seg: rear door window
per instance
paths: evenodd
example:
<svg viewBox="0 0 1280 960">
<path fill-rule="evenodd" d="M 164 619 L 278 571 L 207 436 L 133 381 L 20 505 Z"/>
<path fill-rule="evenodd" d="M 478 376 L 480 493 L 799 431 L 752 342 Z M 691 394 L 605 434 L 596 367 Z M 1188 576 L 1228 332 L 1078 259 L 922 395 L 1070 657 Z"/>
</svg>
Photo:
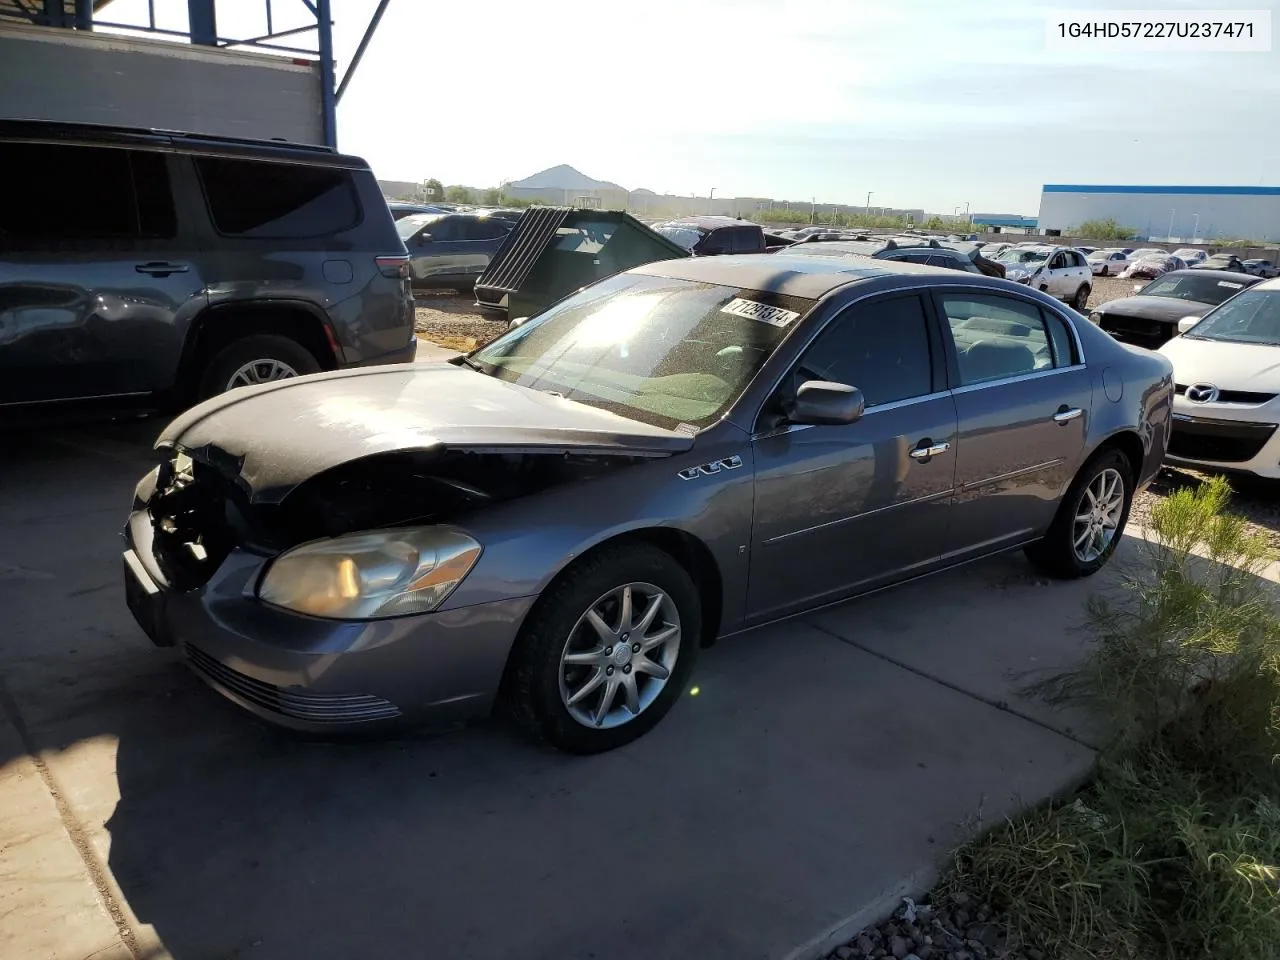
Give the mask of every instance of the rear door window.
<svg viewBox="0 0 1280 960">
<path fill-rule="evenodd" d="M 958 386 L 967 386 L 1071 365 L 1074 361 L 1069 332 L 1064 329 L 1053 330 L 1038 306 L 1021 300 L 997 295 L 941 294 L 939 299 L 946 326 L 954 344 L 959 377 Z"/>
<path fill-rule="evenodd" d="M 487 219 L 474 219 L 466 222 L 464 226 L 465 239 L 482 241 L 497 239 L 506 235 L 510 229 L 510 225 Z"/>
<path fill-rule="evenodd" d="M 111 241 L 124 242 L 172 238 L 177 234 L 176 216 L 165 155 L 159 152 L 73 145 L 11 142 L 0 145 L 0 168 L 21 174 L 21 187 L 7 191 L 0 208 L 0 246 L 11 249 L 66 244 L 81 245 Z"/>
<path fill-rule="evenodd" d="M 247 238 L 310 239 L 344 231 L 356 225 L 361 216 L 350 171 L 304 164 L 256 161 L 216 157 L 195 157 L 194 161 L 201 181 L 214 225 L 220 234 Z"/>
<path fill-rule="evenodd" d="M 758 228 L 742 227 L 733 231 L 734 237 L 732 251 L 738 253 L 751 253 L 760 252 L 763 248 L 761 232 Z"/>
</svg>

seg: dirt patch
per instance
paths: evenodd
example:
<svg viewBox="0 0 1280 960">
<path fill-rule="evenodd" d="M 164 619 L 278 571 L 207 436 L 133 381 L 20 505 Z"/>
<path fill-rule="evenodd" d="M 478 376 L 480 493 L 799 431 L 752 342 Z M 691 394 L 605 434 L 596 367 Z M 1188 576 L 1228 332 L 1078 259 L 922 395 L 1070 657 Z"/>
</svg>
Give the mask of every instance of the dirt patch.
<svg viewBox="0 0 1280 960">
<path fill-rule="evenodd" d="M 1093 309 L 1104 303 L 1134 295 L 1134 286 L 1144 284 L 1149 281 L 1096 276 L 1092 279 L 1092 288 L 1088 303 L 1088 309 Z"/>
<path fill-rule="evenodd" d="M 444 347 L 464 351 L 470 351 L 489 342 L 506 330 L 506 321 L 479 313 L 471 296 L 442 291 L 419 294 L 415 299 L 415 331 L 423 338 Z"/>
</svg>

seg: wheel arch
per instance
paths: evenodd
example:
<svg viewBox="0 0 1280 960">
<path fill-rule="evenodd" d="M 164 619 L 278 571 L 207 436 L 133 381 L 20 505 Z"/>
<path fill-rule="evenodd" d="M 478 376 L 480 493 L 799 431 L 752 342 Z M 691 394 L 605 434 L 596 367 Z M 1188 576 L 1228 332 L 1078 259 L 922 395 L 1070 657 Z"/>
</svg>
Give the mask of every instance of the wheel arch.
<svg viewBox="0 0 1280 960">
<path fill-rule="evenodd" d="M 1101 441 L 1082 464 L 1081 470 L 1101 454 L 1113 450 L 1119 451 L 1128 461 L 1131 471 L 1131 478 L 1136 485 L 1140 480 L 1147 449 L 1137 432 L 1131 429 L 1120 429 L 1110 434 Z"/>
<path fill-rule="evenodd" d="M 203 370 L 218 352 L 235 341 L 252 335 L 277 335 L 293 340 L 313 355 L 323 371 L 335 369 L 340 363 L 340 347 L 328 319 L 318 307 L 304 300 L 252 300 L 213 305 L 197 314 L 187 331 L 173 389 L 178 395 L 187 392 L 189 384 L 198 384 Z"/>
</svg>

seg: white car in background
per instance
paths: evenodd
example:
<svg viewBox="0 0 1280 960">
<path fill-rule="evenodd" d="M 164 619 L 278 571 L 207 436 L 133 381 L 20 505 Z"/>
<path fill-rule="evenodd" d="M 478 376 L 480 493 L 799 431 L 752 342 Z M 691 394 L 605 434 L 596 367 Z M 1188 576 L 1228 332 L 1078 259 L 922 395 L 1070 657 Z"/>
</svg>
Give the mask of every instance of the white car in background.
<svg viewBox="0 0 1280 960">
<path fill-rule="evenodd" d="M 1189 317 L 1179 322 L 1180 334 L 1159 349 L 1174 366 L 1175 392 L 1168 462 L 1204 469 L 1246 473 L 1280 480 L 1280 348 L 1280 280 L 1269 280 L 1245 289 L 1199 319 Z"/>
<path fill-rule="evenodd" d="M 1014 246 L 995 259 L 1005 267 L 1006 278 L 1032 287 L 1064 301 L 1078 311 L 1084 312 L 1091 291 L 1092 271 L 1083 254 L 1073 249 L 1046 245 L 1042 246 Z"/>
<path fill-rule="evenodd" d="M 1093 275 L 1108 276 L 1120 274 L 1129 265 L 1130 259 L 1122 250 L 1115 248 L 1098 250 L 1088 255 L 1087 260 Z"/>
<path fill-rule="evenodd" d="M 1173 251 L 1173 255 L 1183 260 L 1189 267 L 1206 260 L 1208 256 L 1207 252 L 1201 249 L 1193 248 L 1182 248 Z"/>
</svg>

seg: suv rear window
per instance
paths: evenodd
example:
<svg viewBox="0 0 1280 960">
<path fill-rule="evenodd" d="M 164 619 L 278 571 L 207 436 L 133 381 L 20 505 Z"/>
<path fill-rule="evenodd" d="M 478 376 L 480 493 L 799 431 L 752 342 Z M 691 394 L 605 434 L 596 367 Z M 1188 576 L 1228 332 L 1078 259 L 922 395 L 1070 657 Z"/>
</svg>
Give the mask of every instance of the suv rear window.
<svg viewBox="0 0 1280 960">
<path fill-rule="evenodd" d="M 47 243 L 83 243 L 97 240 L 134 241 L 150 238 L 172 238 L 176 233 L 176 216 L 165 156 L 157 152 L 60 144 L 10 142 L 0 145 L 0 168 L 21 175 L 21 188 L 9 190 L 0 206 L 0 244 L 9 247 Z"/>
<path fill-rule="evenodd" d="M 313 238 L 350 229 L 359 221 L 360 213 L 350 172 L 346 170 L 299 164 L 207 157 L 196 157 L 195 161 L 215 227 L 223 235 L 257 238 L 292 239 Z"/>
</svg>

